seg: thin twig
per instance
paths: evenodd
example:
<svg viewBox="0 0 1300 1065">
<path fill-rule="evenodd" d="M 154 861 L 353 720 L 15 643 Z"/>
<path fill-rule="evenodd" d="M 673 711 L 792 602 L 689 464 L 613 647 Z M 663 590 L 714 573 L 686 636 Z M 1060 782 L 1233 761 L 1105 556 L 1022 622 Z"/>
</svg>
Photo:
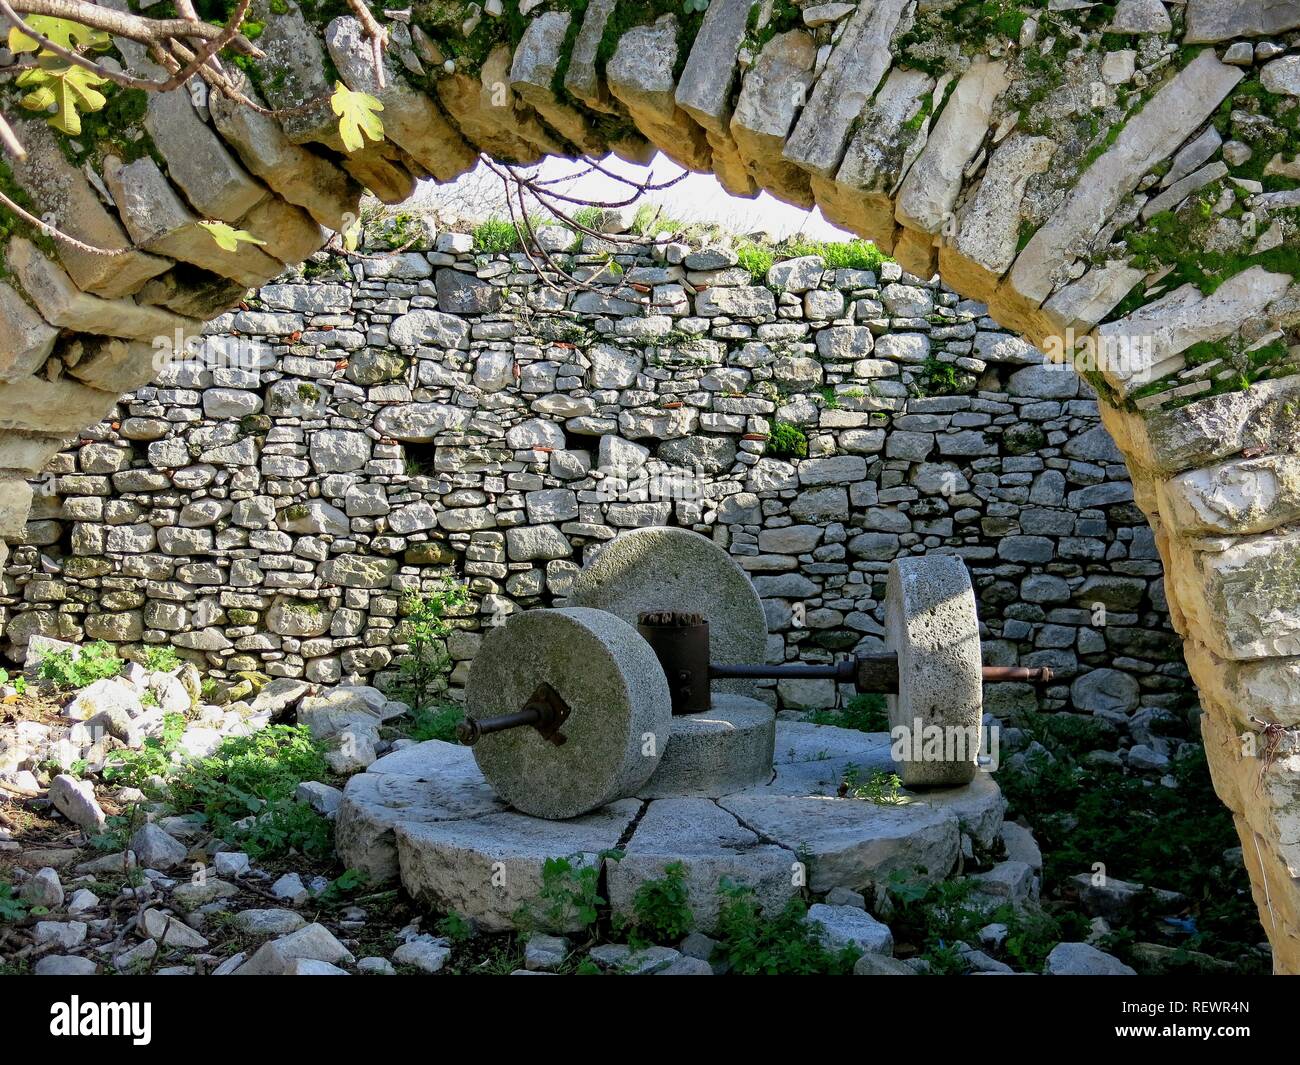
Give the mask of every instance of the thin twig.
<svg viewBox="0 0 1300 1065">
<path fill-rule="evenodd" d="M 27 157 L 27 151 L 18 139 L 9 123 L 1 113 L 0 115 L 0 141 L 8 154 L 19 161 L 25 161 Z"/>
<path fill-rule="evenodd" d="M 177 36 L 209 40 L 225 37 L 225 28 L 204 22 L 193 23 L 183 19 L 151 19 L 112 9 L 81 0 L 15 0 L 15 9 L 23 14 L 49 16 L 69 20 L 93 29 L 97 29 L 146 44 Z M 238 33 L 231 42 L 239 51 L 254 58 L 265 58 L 264 54 Z"/>
<path fill-rule="evenodd" d="M 361 24 L 364 34 L 370 40 L 378 90 L 383 90 L 385 86 L 383 54 L 388 46 L 388 32 L 377 20 L 363 0 L 347 0 L 348 5 Z"/>
<path fill-rule="evenodd" d="M 122 255 L 133 250 L 132 248 L 106 249 L 90 245 L 67 234 L 27 211 L 2 192 L 0 192 L 0 203 L 48 236 L 86 253 L 110 257 Z"/>
<path fill-rule="evenodd" d="M 228 25 L 202 47 L 190 64 L 166 81 L 159 82 L 146 78 L 141 78 L 103 66 L 74 51 L 63 47 L 29 26 L 6 0 L 0 0 L 0 13 L 25 35 L 36 41 L 46 51 L 124 87 L 160 92 L 171 91 L 187 82 L 219 50 L 238 36 L 238 29 L 252 0 L 241 0 Z M 149 44 L 158 45 L 159 40 L 150 40 Z M 183 20 L 169 20 L 187 25 Z M 182 32 L 171 36 L 187 36 Z M 31 0 L 17 0 L 21 3 Z"/>
</svg>

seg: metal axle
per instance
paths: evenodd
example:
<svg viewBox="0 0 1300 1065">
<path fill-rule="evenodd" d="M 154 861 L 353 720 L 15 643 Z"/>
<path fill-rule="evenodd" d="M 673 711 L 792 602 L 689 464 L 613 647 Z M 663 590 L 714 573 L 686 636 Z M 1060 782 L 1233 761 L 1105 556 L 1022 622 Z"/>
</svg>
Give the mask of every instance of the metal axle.
<svg viewBox="0 0 1300 1065">
<path fill-rule="evenodd" d="M 831 679 L 837 683 L 852 684 L 859 693 L 897 694 L 900 686 L 898 658 L 894 652 L 867 653 L 827 664 L 724 664 L 709 661 L 709 628 L 706 620 L 698 615 L 667 611 L 642 614 L 637 628 L 655 652 L 668 679 L 675 715 L 703 712 L 709 708 L 711 682 L 722 679 Z M 1052 671 L 1047 668 L 988 666 L 982 668 L 982 679 L 987 682 L 1016 681 L 1045 684 L 1053 679 Z"/>
<path fill-rule="evenodd" d="M 484 735 L 527 726 L 535 727 L 542 737 L 556 746 L 561 746 L 568 740 L 559 730 L 572 712 L 561 696 L 548 683 L 542 682 L 518 712 L 486 718 L 467 718 L 457 725 L 457 736 L 461 743 L 467 746 L 474 746 Z"/>
</svg>

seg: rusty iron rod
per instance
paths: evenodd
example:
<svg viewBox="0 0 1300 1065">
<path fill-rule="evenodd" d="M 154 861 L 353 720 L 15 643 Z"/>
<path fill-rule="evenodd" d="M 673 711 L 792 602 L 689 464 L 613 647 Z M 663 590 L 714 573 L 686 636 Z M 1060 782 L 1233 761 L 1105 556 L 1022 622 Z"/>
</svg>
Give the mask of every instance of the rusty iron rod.
<svg viewBox="0 0 1300 1065">
<path fill-rule="evenodd" d="M 544 713 L 536 707 L 527 707 L 515 713 L 480 719 L 467 718 L 458 724 L 456 728 L 457 736 L 461 743 L 467 746 L 473 746 L 484 735 L 498 732 L 513 728 L 539 724 Z"/>
<path fill-rule="evenodd" d="M 981 671 L 984 681 L 989 682 L 1016 681 L 1023 681 L 1031 683 L 1050 683 L 1054 677 L 1053 671 L 1046 667 L 983 666 Z"/>
</svg>

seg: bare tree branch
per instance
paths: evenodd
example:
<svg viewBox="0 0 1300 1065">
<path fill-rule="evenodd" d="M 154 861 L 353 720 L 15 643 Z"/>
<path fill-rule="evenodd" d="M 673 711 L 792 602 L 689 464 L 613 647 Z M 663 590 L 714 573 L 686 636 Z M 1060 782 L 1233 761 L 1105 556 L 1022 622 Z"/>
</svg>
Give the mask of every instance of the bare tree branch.
<svg viewBox="0 0 1300 1065">
<path fill-rule="evenodd" d="M 8 0 L 0 0 L 0 13 L 25 35 L 33 39 L 45 50 L 63 59 L 125 87 L 160 92 L 170 91 L 183 85 L 219 50 L 238 36 L 238 28 L 252 0 L 242 0 L 226 28 L 210 27 L 217 31 L 217 36 L 208 40 L 191 63 L 163 82 L 133 76 L 99 64 L 76 52 L 63 47 L 26 24 Z M 167 20 L 188 26 L 184 20 Z M 151 40 L 149 44 L 160 45 L 160 40 Z M 20 3 L 30 3 L 34 0 L 16 0 Z"/>
<path fill-rule="evenodd" d="M 385 89 L 385 79 L 383 53 L 388 45 L 388 32 L 376 19 L 364 0 L 347 0 L 349 7 L 360 22 L 365 35 L 371 40 L 372 58 L 377 80 L 377 85 L 380 90 Z"/>
<path fill-rule="evenodd" d="M 0 192 L 0 204 L 2 204 L 25 221 L 53 239 L 61 241 L 83 252 L 108 257 L 115 257 L 134 250 L 130 247 L 117 249 L 104 249 L 83 242 L 67 234 L 27 211 L 2 192 Z"/>
<path fill-rule="evenodd" d="M 15 0 L 14 8 L 22 14 L 39 15 L 61 18 L 146 44 L 162 40 L 168 37 L 184 37 L 212 40 L 225 35 L 226 29 L 203 22 L 191 22 L 185 19 L 150 19 L 90 3 L 85 0 Z M 264 54 L 241 35 L 237 34 L 228 41 L 240 52 L 255 58 L 264 58 Z"/>
<path fill-rule="evenodd" d="M 24 161 L 28 156 L 25 148 L 18 139 L 8 121 L 0 113 L 0 141 L 8 154 L 19 161 Z"/>
</svg>

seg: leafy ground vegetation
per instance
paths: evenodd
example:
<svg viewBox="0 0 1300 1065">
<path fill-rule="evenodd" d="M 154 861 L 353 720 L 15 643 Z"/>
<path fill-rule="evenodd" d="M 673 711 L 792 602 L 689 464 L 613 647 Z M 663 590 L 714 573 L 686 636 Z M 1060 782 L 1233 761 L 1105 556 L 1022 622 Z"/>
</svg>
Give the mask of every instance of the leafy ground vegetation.
<svg viewBox="0 0 1300 1065">
<path fill-rule="evenodd" d="M 1036 748 L 1000 771 L 996 777 L 1009 803 L 1008 818 L 1022 818 L 1031 826 L 1044 855 L 1043 880 L 1049 899 L 1044 908 L 1048 915 L 1078 914 L 1071 878 L 1103 865 L 1106 876 L 1180 894 L 1179 903 L 1160 902 L 1151 891 L 1140 892 L 1104 937 L 1104 947 L 1140 971 L 1204 972 L 1222 969 L 1224 963 L 1243 973 L 1267 972 L 1267 956 L 1256 949 L 1264 938 L 1230 813 L 1214 793 L 1203 749 L 1198 746 L 1173 763 L 1168 779 L 1154 783 L 1108 761 L 1087 757 L 1104 742 L 1096 721 L 1072 714 L 1024 716 L 1018 723 Z"/>
<path fill-rule="evenodd" d="M 698 935 L 684 866 L 673 862 L 639 888 L 626 917 L 611 913 L 605 871 L 578 855 L 554 856 L 544 864 L 540 897 L 515 915 L 518 933 L 484 933 L 463 915 L 415 904 L 400 888 L 369 884 L 364 873 L 340 865 L 328 811 L 302 793 L 344 785 L 305 726 L 284 722 L 225 738 L 199 757 L 185 750 L 190 713 L 170 710 L 139 748 L 113 750 L 100 766 L 51 766 L 50 771 L 98 776 L 106 823 L 99 832 L 75 831 L 42 801 L 0 803 L 7 843 L 0 849 L 0 963 L 6 972 L 30 972 L 36 926 L 67 917 L 30 890 L 32 867 L 21 855 L 37 849 L 40 864 L 56 860 L 67 891 L 89 891 L 119 926 L 147 906 L 169 905 L 206 941 L 201 951 L 170 949 L 113 958 L 119 972 L 144 972 L 178 966 L 202 973 L 251 955 L 275 933 L 250 926 L 245 913 L 266 910 L 321 925 L 375 972 L 493 974 L 540 967 L 567 974 L 622 973 L 686 963 L 736 975 L 852 973 L 859 951 L 835 945 L 808 913 L 814 899 L 806 890 L 777 911 L 763 911 L 751 887 L 724 881 L 718 886 L 718 920 L 710 937 Z M 1212 792 L 1202 750 L 1190 745 L 1161 781 L 1129 773 L 1108 752 L 1105 724 L 1077 714 L 1014 715 L 998 779 L 1013 819 L 1030 828 L 1042 851 L 1041 900 L 1020 906 L 981 895 L 977 873 L 1004 859 L 1000 853 L 972 855 L 958 875 L 939 882 L 902 870 L 867 892 L 866 908 L 893 931 L 895 958 L 924 973 L 958 975 L 995 966 L 1039 973 L 1057 943 L 1087 941 L 1145 973 L 1262 973 L 1268 957 L 1229 815 Z M 89 644 L 78 653 L 53 652 L 25 677 L 8 677 L 1 722 L 55 718 L 70 697 L 121 672 L 124 664 L 107 644 Z M 406 623 L 426 630 L 409 641 L 433 694 L 386 733 L 390 739 L 452 739 L 462 711 L 439 696 L 453 591 L 418 597 L 403 608 Z M 841 708 L 807 713 L 810 722 L 877 733 L 889 730 L 884 698 L 861 695 Z M 151 823 L 176 834 L 186 853 L 160 874 L 122 860 Z M 847 768 L 840 796 L 885 806 L 911 801 L 895 775 Z M 1145 886 L 1112 903 L 1103 920 L 1077 878 L 1100 868 L 1111 878 Z M 166 648 L 141 652 L 139 666 L 160 674 L 186 667 Z M 250 863 L 244 872 L 215 875 L 233 856 Z M 625 858 L 621 850 L 603 853 L 607 870 Z M 545 931 L 558 926 L 578 929 L 560 941 Z"/>
</svg>

